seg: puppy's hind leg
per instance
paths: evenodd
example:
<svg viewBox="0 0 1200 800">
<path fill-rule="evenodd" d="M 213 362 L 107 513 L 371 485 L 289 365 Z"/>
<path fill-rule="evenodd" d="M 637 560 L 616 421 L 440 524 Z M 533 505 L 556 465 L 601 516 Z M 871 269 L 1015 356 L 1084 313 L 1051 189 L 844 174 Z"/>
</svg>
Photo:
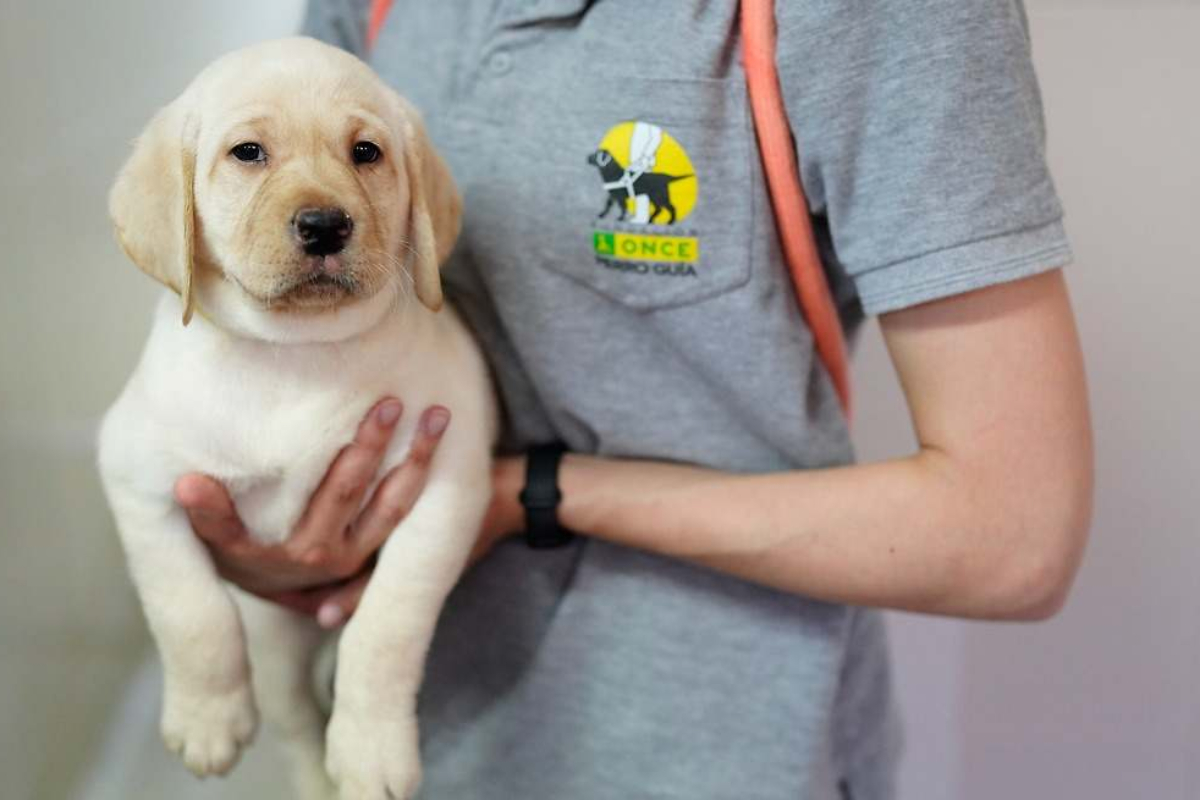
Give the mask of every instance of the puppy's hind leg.
<svg viewBox="0 0 1200 800">
<path fill-rule="evenodd" d="M 311 619 L 242 592 L 235 592 L 243 616 L 249 645 L 255 694 L 265 723 L 271 728 L 291 769 L 291 776 L 297 800 L 334 800 L 336 791 L 324 768 L 325 718 L 316 701 L 313 682 L 313 663 L 324 633 Z"/>
</svg>

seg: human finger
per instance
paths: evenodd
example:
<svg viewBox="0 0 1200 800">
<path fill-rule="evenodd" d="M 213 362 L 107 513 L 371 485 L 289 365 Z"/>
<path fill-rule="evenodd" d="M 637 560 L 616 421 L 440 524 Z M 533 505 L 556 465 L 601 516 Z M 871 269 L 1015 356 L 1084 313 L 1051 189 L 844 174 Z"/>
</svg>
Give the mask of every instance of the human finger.
<svg viewBox="0 0 1200 800">
<path fill-rule="evenodd" d="M 233 502 L 223 485 L 211 477 L 196 473 L 190 473 L 179 478 L 174 485 L 175 500 L 185 510 L 194 531 L 201 539 L 218 548 L 228 547 L 247 538 L 246 531 Z"/>
<path fill-rule="evenodd" d="M 322 557 L 331 550 L 336 551 L 342 543 L 342 536 L 359 510 L 362 500 L 378 469 L 402 412 L 402 404 L 394 398 L 385 398 L 375 405 L 360 424 L 354 440 L 339 453 L 314 493 L 300 523 L 289 539 L 289 550 L 300 555 L 314 550 L 314 558 Z"/>
<path fill-rule="evenodd" d="M 262 598 L 303 614 L 315 617 L 321 626 L 328 629 L 334 628 L 346 621 L 356 608 L 372 572 L 372 568 L 368 567 L 349 579 L 308 589 L 260 592 Z"/>
<path fill-rule="evenodd" d="M 299 590 L 259 593 L 261 598 L 285 607 L 302 614 L 314 617 L 330 590 L 326 588 L 321 589 Z"/>
<path fill-rule="evenodd" d="M 319 605 L 316 612 L 316 617 L 319 625 L 326 629 L 336 628 L 345 622 L 355 611 L 372 573 L 367 571 L 338 586 L 329 593 Z"/>
</svg>

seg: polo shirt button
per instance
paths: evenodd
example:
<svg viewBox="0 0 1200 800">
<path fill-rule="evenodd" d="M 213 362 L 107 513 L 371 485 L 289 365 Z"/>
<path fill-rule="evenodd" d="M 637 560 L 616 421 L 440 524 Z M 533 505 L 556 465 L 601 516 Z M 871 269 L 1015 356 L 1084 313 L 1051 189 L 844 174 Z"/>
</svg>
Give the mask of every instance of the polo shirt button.
<svg viewBox="0 0 1200 800">
<path fill-rule="evenodd" d="M 496 75 L 502 75 L 511 71 L 513 64 L 513 57 L 508 52 L 500 51 L 491 55 L 487 61 L 487 67 L 491 74 Z"/>
</svg>

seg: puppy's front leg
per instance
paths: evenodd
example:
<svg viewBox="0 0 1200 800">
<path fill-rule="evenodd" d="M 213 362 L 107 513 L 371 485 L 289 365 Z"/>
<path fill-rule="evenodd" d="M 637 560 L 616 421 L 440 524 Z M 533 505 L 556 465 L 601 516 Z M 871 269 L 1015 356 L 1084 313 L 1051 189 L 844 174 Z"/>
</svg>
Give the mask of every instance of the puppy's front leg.
<svg viewBox="0 0 1200 800">
<path fill-rule="evenodd" d="M 209 554 L 193 534 L 183 511 L 172 503 L 148 500 L 110 486 L 108 494 L 136 588 L 163 662 L 165 682 L 161 732 L 168 749 L 177 753 L 195 775 L 224 774 L 235 764 L 243 746 L 253 738 L 257 721 L 243 631 L 234 602 L 216 573 Z"/>
<path fill-rule="evenodd" d="M 483 472 L 469 480 L 445 480 L 428 485 L 413 510 L 387 542 L 357 612 L 347 626 L 340 641 L 333 716 L 327 734 L 327 769 L 339 786 L 341 800 L 405 800 L 414 794 L 421 779 L 416 704 L 426 655 L 445 597 L 458 579 L 476 537 L 490 496 L 489 477 Z"/>
</svg>

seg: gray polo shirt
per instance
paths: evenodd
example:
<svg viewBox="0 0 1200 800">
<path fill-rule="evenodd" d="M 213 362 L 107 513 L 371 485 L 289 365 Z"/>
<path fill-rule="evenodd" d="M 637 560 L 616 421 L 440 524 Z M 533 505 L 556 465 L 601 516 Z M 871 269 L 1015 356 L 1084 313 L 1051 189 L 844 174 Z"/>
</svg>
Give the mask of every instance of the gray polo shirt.
<svg viewBox="0 0 1200 800">
<path fill-rule="evenodd" d="M 767 471 L 847 464 L 854 456 L 831 383 L 818 361 L 779 251 L 746 101 L 735 0 L 482 0 L 440 2 L 397 1 L 369 59 L 383 77 L 420 106 L 466 200 L 463 234 L 444 279 L 490 356 L 506 409 L 505 447 L 516 450 L 558 437 L 578 452 L 682 462 L 735 471 Z M 898 742 L 881 614 L 769 590 L 692 566 L 593 539 L 557 552 L 533 552 L 509 542 L 466 576 L 446 607 L 431 654 L 421 706 L 426 779 L 422 797 L 546 800 L 804 800 L 892 798 Z M 863 317 L 1059 267 L 1069 259 L 1058 201 L 1044 162 L 1042 115 L 1023 10 L 1015 0 L 900 0 L 866 3 L 809 0 L 778 4 L 780 73 L 819 242 L 850 340 Z M 307 31 L 362 54 L 367 2 L 326 0 L 310 6 Z"/>
</svg>

